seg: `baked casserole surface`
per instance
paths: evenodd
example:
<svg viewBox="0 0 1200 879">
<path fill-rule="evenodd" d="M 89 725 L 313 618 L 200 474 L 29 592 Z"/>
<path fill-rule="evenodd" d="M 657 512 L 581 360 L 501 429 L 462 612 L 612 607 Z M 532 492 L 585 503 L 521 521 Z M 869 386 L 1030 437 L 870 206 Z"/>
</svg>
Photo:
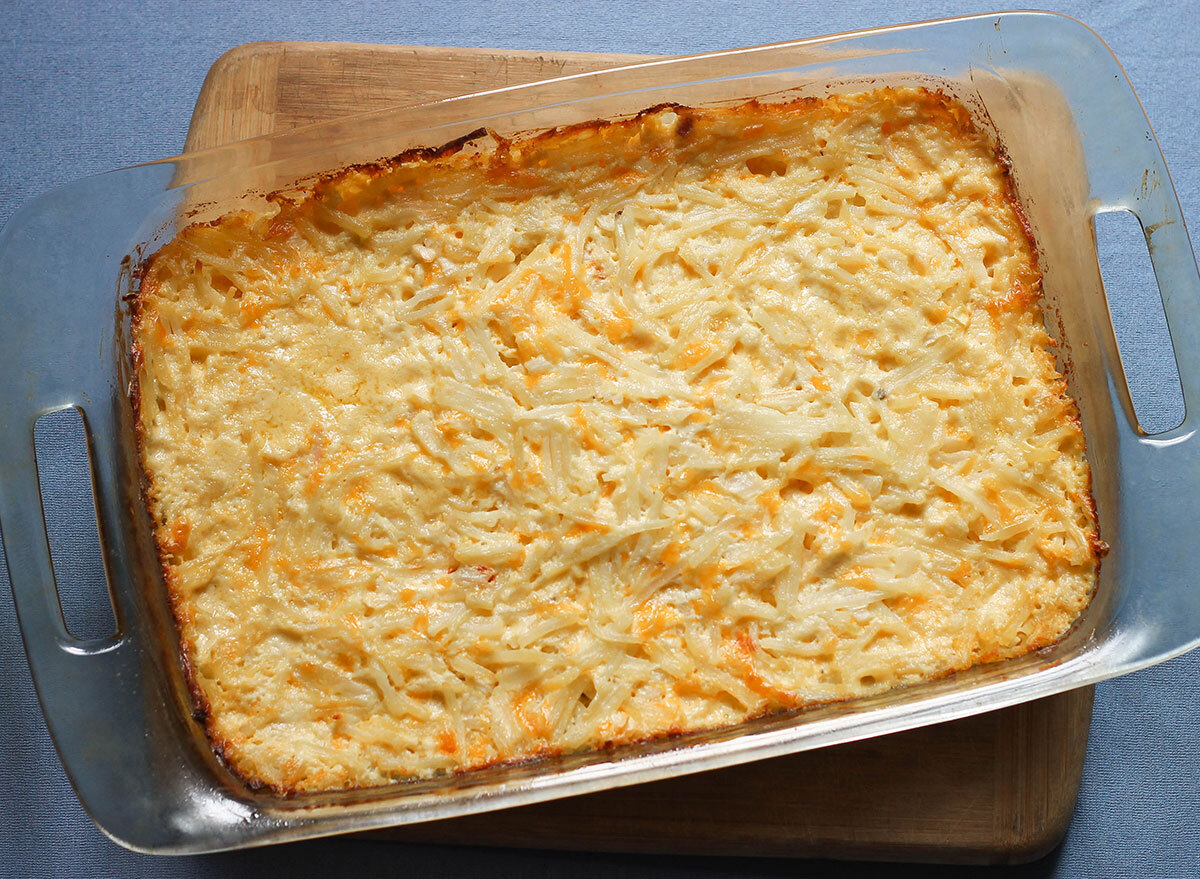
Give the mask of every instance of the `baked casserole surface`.
<svg viewBox="0 0 1200 879">
<path fill-rule="evenodd" d="M 753 716 L 879 692 L 1051 645 L 1067 631 L 1093 593 L 1100 553 L 1082 433 L 1041 317 L 1038 262 L 998 149 L 957 102 L 930 90 L 883 89 L 856 95 L 709 109 L 669 107 L 511 141 L 496 138 L 344 170 L 269 206 L 185 229 L 145 264 L 134 319 L 138 419 L 147 498 L 189 674 L 213 744 L 242 778 L 286 793 L 359 787 L 735 724 Z"/>
</svg>

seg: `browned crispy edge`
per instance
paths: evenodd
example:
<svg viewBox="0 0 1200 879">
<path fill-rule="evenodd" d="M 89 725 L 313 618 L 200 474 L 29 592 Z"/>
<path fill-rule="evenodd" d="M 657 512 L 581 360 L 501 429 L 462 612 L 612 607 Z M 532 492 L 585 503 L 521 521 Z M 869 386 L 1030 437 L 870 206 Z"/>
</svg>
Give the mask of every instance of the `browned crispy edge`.
<svg viewBox="0 0 1200 879">
<path fill-rule="evenodd" d="M 251 790 L 267 789 L 284 798 L 310 794 L 378 789 L 420 780 L 400 780 L 369 786 L 354 784 L 315 790 L 269 782 L 241 763 L 231 751 L 230 742 L 217 732 L 212 707 L 198 682 L 193 665 L 194 644 L 184 634 L 182 599 L 169 563 L 152 475 L 146 465 L 140 377 L 145 359 L 139 341 L 151 269 L 162 249 L 143 259 L 135 273 L 139 290 L 128 298 L 131 311 L 131 354 L 134 367 L 129 387 L 141 479 L 141 498 L 153 521 L 152 535 L 180 644 L 180 666 L 193 703 L 192 717 L 202 724 L 211 747 L 221 764 Z M 306 199 L 315 198 L 357 172 L 376 178 L 401 164 L 448 158 L 462 151 L 469 143 L 489 135 L 497 142 L 493 155 L 505 156 L 512 145 L 539 145 L 588 130 L 633 125 L 646 116 L 672 109 L 682 117 L 676 133 L 685 138 L 691 131 L 693 108 L 668 101 L 645 108 L 631 117 L 614 120 L 597 119 L 551 129 L 528 136 L 507 138 L 482 127 L 436 147 L 419 147 L 373 162 L 352 164 L 309 178 L 306 186 L 266 194 L 268 202 L 298 201 L 290 193 L 304 192 Z M 961 102 L 941 92 L 926 88 L 916 89 L 943 106 L 966 129 L 988 139 L 1002 171 L 1004 194 L 1028 243 L 1036 277 L 1036 297 L 1030 304 L 1044 327 L 1040 254 L 1027 214 L 1017 194 L 1010 159 L 1002 145 L 977 126 Z M 604 753 L 695 735 L 852 701 L 857 697 L 801 702 L 786 707 L 748 715 L 735 725 L 686 729 L 675 727 L 646 737 L 610 739 L 580 753 Z M 1027 656 L 1064 640 L 1076 623 L 1056 637 L 1044 632 L 1033 635 L 1014 652 L 992 651 L 928 677 L 919 683 L 938 681 L 976 666 Z M 546 747 L 520 758 L 490 761 L 461 768 L 444 777 L 459 777 L 489 769 L 528 767 L 564 755 L 563 748 Z M 1087 538 L 1096 562 L 1097 582 L 1101 560 L 1110 548 L 1101 538 L 1092 486 L 1092 467 L 1088 464 L 1086 492 L 1082 498 L 1092 529 Z M 1043 349 L 1044 363 L 1055 376 L 1061 396 L 1068 402 L 1067 420 L 1077 427 L 1086 463 L 1086 443 L 1077 405 L 1051 351 Z M 770 107 L 806 107 L 826 100 L 808 95 L 782 104 L 764 104 L 754 99 L 721 110 L 732 113 Z M 227 218 L 220 217 L 194 226 L 217 226 Z M 1068 350 L 1065 361 L 1067 373 L 1071 368 Z M 900 691 L 917 683 L 896 687 Z M 1052 337 L 1048 344 L 1058 347 Z"/>
<path fill-rule="evenodd" d="M 1011 160 L 1001 143 L 993 143 L 1002 170 L 1006 200 L 1013 211 L 1029 245 L 1037 278 L 1037 300 L 1033 303 L 1039 319 L 1045 326 L 1045 316 L 1042 307 L 1042 286 L 1041 253 L 1025 208 L 1017 194 Z M 1066 377 L 1074 370 L 1069 344 L 1060 344 L 1050 337 L 1049 344 L 1063 352 L 1064 371 L 1059 373 L 1055 359 L 1049 350 L 1043 349 L 1046 361 L 1053 368 L 1062 398 L 1068 402 L 1067 418 L 1078 430 L 1086 462 L 1087 446 L 1077 402 L 1069 393 Z M 1093 472 L 1089 462 L 1087 469 L 1087 484 L 1085 494 L 1081 499 L 1093 527 L 1088 536 L 1089 546 L 1096 561 L 1097 583 L 1101 563 L 1111 547 L 1101 538 L 1099 521 L 1093 491 Z M 1065 637 L 1065 632 L 1058 640 Z"/>
</svg>

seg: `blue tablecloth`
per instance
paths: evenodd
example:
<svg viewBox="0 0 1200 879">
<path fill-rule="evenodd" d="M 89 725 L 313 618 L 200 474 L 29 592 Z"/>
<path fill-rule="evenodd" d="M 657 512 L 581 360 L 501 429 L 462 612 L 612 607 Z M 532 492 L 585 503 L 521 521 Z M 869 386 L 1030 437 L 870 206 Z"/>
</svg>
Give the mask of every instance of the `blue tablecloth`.
<svg viewBox="0 0 1200 879">
<path fill-rule="evenodd" d="M 0 1 L 0 223 L 27 199 L 67 179 L 176 153 L 182 145 L 192 107 L 208 67 L 226 48 L 251 40 L 322 40 L 677 54 L 755 44 L 962 13 L 992 11 L 989 3 L 882 3 L 859 0 L 745 3 L 558 0 L 533 3 L 437 0 L 396 3 L 97 3 Z M 4 568 L 0 565 L 0 877 L 66 876 L 179 877 L 400 873 L 411 876 L 480 873 L 529 877 L 571 872 L 577 876 L 907 875 L 908 869 L 751 860 L 620 857 L 405 846 L 334 840 L 217 856 L 159 859 L 132 854 L 109 842 L 82 812 L 56 759 L 31 685 Z M 1091 877 L 1200 876 L 1200 705 L 1196 684 L 1200 653 L 1099 686 L 1082 792 L 1065 846 L 1037 865 L 1009 870 L 920 869 L 921 876 L 971 875 Z M 1190 2 L 1127 0 L 1118 4 L 1060 3 L 1053 8 L 1084 20 L 1106 39 L 1127 68 L 1161 140 L 1186 215 L 1200 218 L 1200 165 L 1197 154 L 1200 107 L 1200 18 Z M 94 533 L 79 502 L 57 511 L 71 569 L 64 581 L 97 584 L 103 576 L 84 550 Z M 50 489 L 66 486 L 82 465 L 61 435 L 51 435 L 46 460 L 62 472 Z M 87 616 L 87 600 L 65 599 Z M 1118 256 L 1112 269 L 1127 272 L 1128 260 Z M 1140 362 L 1153 361 L 1157 352 L 1148 349 Z"/>
</svg>

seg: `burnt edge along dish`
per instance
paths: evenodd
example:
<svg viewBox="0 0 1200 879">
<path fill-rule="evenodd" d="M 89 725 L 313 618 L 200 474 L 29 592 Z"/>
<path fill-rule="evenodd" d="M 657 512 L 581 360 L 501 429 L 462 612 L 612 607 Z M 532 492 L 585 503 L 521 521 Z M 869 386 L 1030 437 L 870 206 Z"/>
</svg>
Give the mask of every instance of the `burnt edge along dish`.
<svg viewBox="0 0 1200 879">
<path fill-rule="evenodd" d="M 20 626 L 48 726 L 82 804 L 106 833 L 132 849 L 165 853 L 213 851 L 449 817 L 700 771 L 939 722 L 1057 693 L 1162 661 L 1200 644 L 1200 595 L 1193 589 L 1200 563 L 1192 551 L 1200 468 L 1195 408 L 1176 429 L 1148 438 L 1136 424 L 1101 285 L 1090 218 L 1101 210 L 1130 209 L 1142 222 L 1161 290 L 1186 403 L 1200 398 L 1200 278 L 1162 155 L 1128 81 L 1103 42 L 1076 21 L 1048 13 L 1013 13 L 963 18 L 643 64 L 354 117 L 89 178 L 53 191 L 18 211 L 0 235 L 0 285 L 11 318 L 0 332 L 0 520 Z M 453 140 L 485 126 L 515 132 L 625 115 L 662 102 L 709 104 L 781 93 L 826 93 L 835 85 L 929 84 L 931 77 L 976 111 L 985 111 L 1005 148 L 1044 264 L 1048 328 L 1072 351 L 1071 394 L 1080 405 L 1102 534 L 1112 545 L 1094 601 L 1066 639 L 1043 651 L 889 693 L 676 739 L 347 793 L 286 798 L 246 788 L 219 763 L 195 720 L 141 492 L 128 387 L 128 313 L 119 300 L 134 287 L 133 265 L 172 234 L 181 217 L 199 222 L 244 205 L 246 192 L 278 190 L 315 173 Z M 118 629 L 113 637 L 80 642 L 67 633 L 58 607 L 37 482 L 31 427 L 40 414 L 75 405 L 85 414 L 100 532 Z"/>
</svg>

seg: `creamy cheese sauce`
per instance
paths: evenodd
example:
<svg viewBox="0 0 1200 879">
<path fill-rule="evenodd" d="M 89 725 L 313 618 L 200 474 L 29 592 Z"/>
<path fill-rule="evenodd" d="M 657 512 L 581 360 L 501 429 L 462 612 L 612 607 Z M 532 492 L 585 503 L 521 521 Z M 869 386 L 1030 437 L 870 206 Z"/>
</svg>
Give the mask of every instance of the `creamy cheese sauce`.
<svg viewBox="0 0 1200 879">
<path fill-rule="evenodd" d="M 869 694 L 1046 645 L 1062 635 L 1088 601 L 1096 581 L 1097 543 L 1082 436 L 1040 319 L 1038 266 L 994 148 L 950 99 L 920 90 L 882 90 L 862 95 L 719 110 L 671 108 L 489 149 L 344 172 L 298 200 L 184 230 L 148 266 L 136 321 L 144 460 L 162 555 L 195 682 L 208 706 L 210 734 L 238 773 L 285 791 L 361 786 L 736 722 L 764 712 Z"/>
</svg>

